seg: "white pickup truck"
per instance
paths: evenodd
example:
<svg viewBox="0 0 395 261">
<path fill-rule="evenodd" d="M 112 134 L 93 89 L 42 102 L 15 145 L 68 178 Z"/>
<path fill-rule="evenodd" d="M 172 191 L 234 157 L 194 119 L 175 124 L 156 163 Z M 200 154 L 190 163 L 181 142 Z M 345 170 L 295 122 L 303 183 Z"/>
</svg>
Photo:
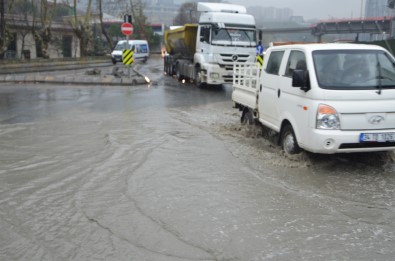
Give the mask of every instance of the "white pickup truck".
<svg viewBox="0 0 395 261">
<path fill-rule="evenodd" d="M 234 68 L 232 99 L 235 105 L 241 112 L 241 122 L 252 122 L 257 121 L 278 133 L 278 142 L 287 154 L 294 154 L 299 152 L 303 149 L 310 152 L 327 154 L 338 153 L 381 151 L 395 150 L 395 59 L 389 52 L 379 46 L 369 45 L 338 43 L 332 44 L 310 44 L 288 45 L 270 47 L 267 51 L 262 69 L 256 64 L 236 64 Z"/>
</svg>

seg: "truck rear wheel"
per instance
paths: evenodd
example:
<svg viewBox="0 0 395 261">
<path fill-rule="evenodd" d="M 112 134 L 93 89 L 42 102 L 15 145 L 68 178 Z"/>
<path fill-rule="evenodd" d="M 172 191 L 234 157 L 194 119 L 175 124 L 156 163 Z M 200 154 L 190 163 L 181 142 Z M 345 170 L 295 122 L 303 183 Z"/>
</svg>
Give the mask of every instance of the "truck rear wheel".
<svg viewBox="0 0 395 261">
<path fill-rule="evenodd" d="M 253 119 L 253 115 L 250 109 L 244 109 L 241 116 L 241 124 L 244 125 L 252 125 L 254 121 Z"/>
<path fill-rule="evenodd" d="M 180 65 L 178 62 L 176 65 L 175 71 L 176 69 L 176 76 L 179 81 L 183 80 L 182 79 L 182 77 Z"/>
<path fill-rule="evenodd" d="M 286 124 L 288 125 L 285 125 L 281 134 L 281 145 L 283 149 L 286 154 L 291 155 L 299 153 L 301 150 L 297 142 L 292 126 L 290 124 Z"/>
</svg>

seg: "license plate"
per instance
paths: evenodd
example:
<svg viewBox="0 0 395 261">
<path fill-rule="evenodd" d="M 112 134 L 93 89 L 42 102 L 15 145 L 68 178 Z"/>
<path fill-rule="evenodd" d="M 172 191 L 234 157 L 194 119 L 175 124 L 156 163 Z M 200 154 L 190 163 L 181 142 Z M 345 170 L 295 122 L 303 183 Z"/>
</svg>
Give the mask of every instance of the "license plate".
<svg viewBox="0 0 395 261">
<path fill-rule="evenodd" d="M 391 132 L 393 133 L 361 133 L 360 136 L 360 142 L 394 142 L 395 140 L 395 132 Z"/>
</svg>

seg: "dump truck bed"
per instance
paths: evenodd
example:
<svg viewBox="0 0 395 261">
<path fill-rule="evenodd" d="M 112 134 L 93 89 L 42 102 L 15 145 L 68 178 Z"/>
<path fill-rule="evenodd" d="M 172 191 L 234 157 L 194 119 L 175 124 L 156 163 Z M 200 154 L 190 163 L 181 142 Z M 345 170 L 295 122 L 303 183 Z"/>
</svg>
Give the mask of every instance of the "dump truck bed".
<svg viewBox="0 0 395 261">
<path fill-rule="evenodd" d="M 165 31 L 164 38 L 165 45 L 167 53 L 185 58 L 192 58 L 195 52 L 196 46 L 196 41 L 198 25 L 196 24 L 187 24 L 175 29 Z"/>
</svg>

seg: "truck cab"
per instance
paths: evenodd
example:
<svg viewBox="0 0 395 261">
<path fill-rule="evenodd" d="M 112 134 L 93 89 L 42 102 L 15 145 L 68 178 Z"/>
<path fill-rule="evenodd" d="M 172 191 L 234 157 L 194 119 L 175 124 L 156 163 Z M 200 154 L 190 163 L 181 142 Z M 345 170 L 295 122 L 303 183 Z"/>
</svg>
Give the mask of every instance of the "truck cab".
<svg viewBox="0 0 395 261">
<path fill-rule="evenodd" d="M 196 51 L 194 57 L 195 68 L 200 68 L 202 80 L 208 84 L 231 83 L 233 76 L 233 65 L 236 61 L 240 63 L 253 62 L 255 58 L 255 49 L 257 44 L 256 35 L 256 29 L 254 17 L 246 13 L 246 9 L 242 6 L 210 3 L 198 3 L 198 11 L 202 12 L 199 20 L 198 37 L 196 44 Z"/>
</svg>

